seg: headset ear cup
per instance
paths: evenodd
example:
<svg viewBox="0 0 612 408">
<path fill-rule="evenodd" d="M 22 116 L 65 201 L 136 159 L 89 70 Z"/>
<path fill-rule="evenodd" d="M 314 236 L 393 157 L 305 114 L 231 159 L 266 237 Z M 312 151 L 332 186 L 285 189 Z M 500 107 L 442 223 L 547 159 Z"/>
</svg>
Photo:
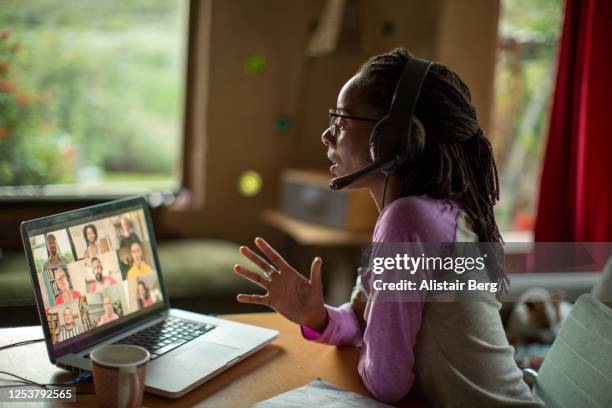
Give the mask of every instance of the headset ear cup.
<svg viewBox="0 0 612 408">
<path fill-rule="evenodd" d="M 418 158 L 424 150 L 426 133 L 423 124 L 417 117 L 413 116 L 411 123 L 409 135 L 406 135 L 402 146 L 390 172 L 394 173 L 400 170 L 401 167 L 410 162 Z"/>
<path fill-rule="evenodd" d="M 384 134 L 388 133 L 389 121 L 389 115 L 387 115 L 377 123 L 371 133 L 369 141 L 369 146 L 370 154 L 372 161 L 375 161 L 382 157 L 390 149 L 384 143 L 386 142 Z"/>
</svg>

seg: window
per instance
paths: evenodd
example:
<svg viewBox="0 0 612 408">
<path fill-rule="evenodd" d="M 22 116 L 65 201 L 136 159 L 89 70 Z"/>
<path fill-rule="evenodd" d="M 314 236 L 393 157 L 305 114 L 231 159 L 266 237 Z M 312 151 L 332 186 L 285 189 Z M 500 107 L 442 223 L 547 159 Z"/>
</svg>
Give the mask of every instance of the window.
<svg viewBox="0 0 612 408">
<path fill-rule="evenodd" d="M 501 186 L 501 200 L 496 209 L 496 218 L 502 231 L 532 230 L 537 207 L 538 187 L 549 119 L 549 112 L 555 80 L 558 42 L 562 26 L 563 0 L 502 0 L 499 30 L 494 102 L 492 140 L 498 166 Z"/>
<path fill-rule="evenodd" d="M 186 0 L 64 0 L 5 0 L 0 8 L 0 196 L 97 194 L 116 195 L 177 190 L 179 186 L 183 116 L 188 4 Z"/>
</svg>

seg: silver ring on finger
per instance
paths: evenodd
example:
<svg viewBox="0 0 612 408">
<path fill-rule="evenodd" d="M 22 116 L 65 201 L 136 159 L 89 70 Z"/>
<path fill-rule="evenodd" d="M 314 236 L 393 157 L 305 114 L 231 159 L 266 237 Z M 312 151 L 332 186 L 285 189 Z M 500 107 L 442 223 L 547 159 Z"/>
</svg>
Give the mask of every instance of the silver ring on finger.
<svg viewBox="0 0 612 408">
<path fill-rule="evenodd" d="M 269 265 L 268 269 L 264 270 L 264 275 L 269 279 L 271 279 L 272 275 L 274 275 L 277 271 L 274 267 L 270 266 Z"/>
</svg>

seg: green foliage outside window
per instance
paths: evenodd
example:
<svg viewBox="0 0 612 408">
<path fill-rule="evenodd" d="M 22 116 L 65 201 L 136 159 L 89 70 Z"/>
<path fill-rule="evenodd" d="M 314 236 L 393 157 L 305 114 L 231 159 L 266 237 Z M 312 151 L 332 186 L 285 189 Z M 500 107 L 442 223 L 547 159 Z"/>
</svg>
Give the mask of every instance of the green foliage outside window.
<svg viewBox="0 0 612 408">
<path fill-rule="evenodd" d="M 9 0 L 3 2 L 0 12 L 0 186 L 15 186 L 61 184 L 100 185 L 130 185 L 160 189 L 172 189 L 177 187 L 182 128 L 186 2 L 161 0 L 92 1 Z"/>
<path fill-rule="evenodd" d="M 499 23 L 498 58 L 496 69 L 492 140 L 500 175 L 501 189 L 501 200 L 496 209 L 496 217 L 501 230 L 531 230 L 535 220 L 539 180 L 548 126 L 550 105 L 554 88 L 558 46 L 562 26 L 563 0 L 501 0 L 502 9 Z"/>
</svg>

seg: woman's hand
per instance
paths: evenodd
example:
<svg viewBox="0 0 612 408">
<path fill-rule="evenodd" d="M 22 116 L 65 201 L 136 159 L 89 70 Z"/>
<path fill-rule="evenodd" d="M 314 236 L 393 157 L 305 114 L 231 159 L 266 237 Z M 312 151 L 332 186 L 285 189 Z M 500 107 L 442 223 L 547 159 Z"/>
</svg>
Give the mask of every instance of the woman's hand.
<svg viewBox="0 0 612 408">
<path fill-rule="evenodd" d="M 234 267 L 234 271 L 239 275 L 249 280 L 267 290 L 266 295 L 252 295 L 240 294 L 236 297 L 239 302 L 266 305 L 277 311 L 288 319 L 298 324 L 306 326 L 320 332 L 324 330 L 327 324 L 327 312 L 324 305 L 321 275 L 322 260 L 318 256 L 312 261 L 309 281 L 293 268 L 262 238 L 255 238 L 255 244 L 265 255 L 269 262 L 258 255 L 249 248 L 244 246 L 240 247 L 240 253 L 249 259 L 264 271 L 264 277 L 238 264 Z"/>
</svg>

